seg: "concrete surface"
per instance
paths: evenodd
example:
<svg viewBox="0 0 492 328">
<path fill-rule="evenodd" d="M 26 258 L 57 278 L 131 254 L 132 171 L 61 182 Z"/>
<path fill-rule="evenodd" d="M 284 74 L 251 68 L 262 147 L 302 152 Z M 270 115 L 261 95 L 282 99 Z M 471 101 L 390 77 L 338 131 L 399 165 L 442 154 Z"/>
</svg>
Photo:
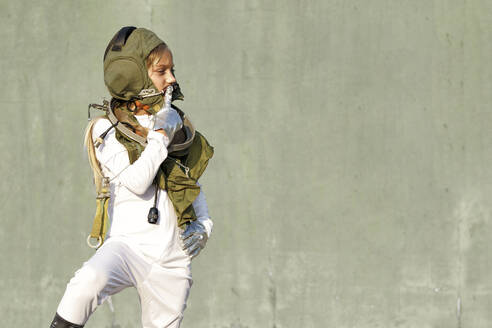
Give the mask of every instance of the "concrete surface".
<svg viewBox="0 0 492 328">
<path fill-rule="evenodd" d="M 85 243 L 94 213 L 94 191 L 82 144 L 87 104 L 108 96 L 102 80 L 102 56 L 108 41 L 121 26 L 132 25 L 150 28 L 168 42 L 174 54 L 177 75 L 186 98 L 182 107 L 216 148 L 216 154 L 202 181 L 216 228 L 206 250 L 193 263 L 194 283 L 182 328 L 405 327 L 479 328 L 492 326 L 491 194 L 492 190 L 491 151 L 492 1 L 317 0 L 97 1 L 0 1 L 0 22 L 3 127 L 0 131 L 1 213 L 0 246 L 0 310 L 3 327 L 48 327 L 69 278 L 92 253 Z M 85 327 L 140 327 L 140 311 L 136 292 L 130 288 L 113 298 L 114 316 L 106 303 L 97 310 Z"/>
</svg>

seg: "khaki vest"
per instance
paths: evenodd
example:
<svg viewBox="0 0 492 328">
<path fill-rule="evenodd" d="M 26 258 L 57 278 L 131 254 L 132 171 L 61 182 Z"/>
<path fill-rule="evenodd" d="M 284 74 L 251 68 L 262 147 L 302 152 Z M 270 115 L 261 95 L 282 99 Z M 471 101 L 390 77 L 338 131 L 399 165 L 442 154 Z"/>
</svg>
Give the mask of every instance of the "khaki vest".
<svg viewBox="0 0 492 328">
<path fill-rule="evenodd" d="M 196 183 L 207 167 L 209 159 L 213 157 L 214 149 L 209 144 L 203 135 L 196 131 L 194 139 L 190 147 L 187 155 L 179 157 L 168 156 L 160 166 L 154 182 L 158 184 L 159 188 L 166 191 L 174 207 L 176 213 L 178 226 L 182 228 L 188 223 L 197 219 L 192 204 L 200 192 L 200 188 Z M 128 138 L 116 129 L 116 138 L 127 150 L 131 164 L 135 162 L 140 156 L 145 147 Z"/>
</svg>

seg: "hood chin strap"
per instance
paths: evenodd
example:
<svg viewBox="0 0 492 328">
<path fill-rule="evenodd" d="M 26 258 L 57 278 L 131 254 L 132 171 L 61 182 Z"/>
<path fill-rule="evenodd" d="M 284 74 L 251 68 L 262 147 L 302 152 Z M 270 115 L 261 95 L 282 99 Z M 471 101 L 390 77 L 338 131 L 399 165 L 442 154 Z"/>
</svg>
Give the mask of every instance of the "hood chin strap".
<svg viewBox="0 0 492 328">
<path fill-rule="evenodd" d="M 143 89 L 139 94 L 139 99 L 143 99 L 152 97 L 157 96 L 164 96 L 165 94 L 165 90 L 159 91 L 161 92 L 156 92 L 156 90 L 152 88 L 150 89 Z"/>
</svg>

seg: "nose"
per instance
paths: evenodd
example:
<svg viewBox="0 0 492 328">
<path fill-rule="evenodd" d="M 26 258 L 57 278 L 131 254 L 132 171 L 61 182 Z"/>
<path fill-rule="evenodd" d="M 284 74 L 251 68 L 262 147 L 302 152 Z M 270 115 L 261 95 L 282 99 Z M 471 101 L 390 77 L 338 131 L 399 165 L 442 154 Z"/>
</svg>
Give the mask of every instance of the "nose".
<svg viewBox="0 0 492 328">
<path fill-rule="evenodd" d="M 168 78 L 167 76 L 166 82 L 168 85 L 172 85 L 172 84 L 176 83 L 176 80 L 173 74 L 171 73 L 169 73 Z"/>
</svg>

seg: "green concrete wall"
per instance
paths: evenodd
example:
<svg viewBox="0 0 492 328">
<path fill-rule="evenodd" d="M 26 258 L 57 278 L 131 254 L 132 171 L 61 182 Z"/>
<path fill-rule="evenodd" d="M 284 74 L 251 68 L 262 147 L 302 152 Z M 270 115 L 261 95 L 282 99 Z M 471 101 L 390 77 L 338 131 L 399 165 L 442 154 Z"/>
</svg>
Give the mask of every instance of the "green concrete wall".
<svg viewBox="0 0 492 328">
<path fill-rule="evenodd" d="M 208 248 L 193 262 L 194 283 L 182 327 L 187 328 L 407 327 L 478 328 L 492 327 L 492 238 L 491 106 L 492 102 L 492 3 L 488 1 L 375 0 L 101 1 L 1 1 L 0 10 L 2 128 L 0 132 L 1 212 L 0 247 L 0 310 L 3 327 L 48 327 L 70 277 L 93 252 L 84 244 L 94 212 L 94 190 L 82 143 L 87 104 L 108 96 L 102 80 L 102 55 L 108 41 L 121 26 L 132 25 L 150 28 L 168 42 L 174 54 L 177 76 L 187 99 L 181 106 L 216 148 L 216 155 L 202 180 L 215 226 Z M 132 288 L 113 297 L 114 316 L 106 303 L 97 310 L 85 327 L 140 327 L 140 311 L 136 292 Z"/>
</svg>

